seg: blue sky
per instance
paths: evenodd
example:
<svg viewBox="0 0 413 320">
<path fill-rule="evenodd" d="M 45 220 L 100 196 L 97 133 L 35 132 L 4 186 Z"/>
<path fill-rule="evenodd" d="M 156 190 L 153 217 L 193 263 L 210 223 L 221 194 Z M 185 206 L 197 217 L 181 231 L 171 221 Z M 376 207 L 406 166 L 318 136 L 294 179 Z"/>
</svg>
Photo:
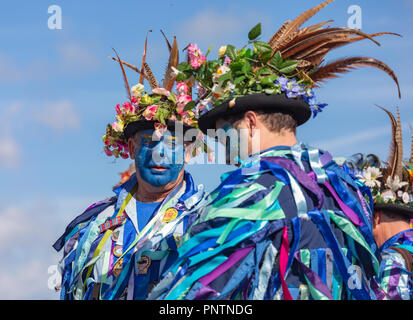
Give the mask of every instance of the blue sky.
<svg viewBox="0 0 413 320">
<path fill-rule="evenodd" d="M 148 62 L 160 80 L 168 57 L 167 47 L 158 29 L 163 29 L 170 39 L 175 35 L 181 48 L 195 41 L 204 52 L 212 45 L 215 56 L 220 46 L 230 43 L 239 46 L 246 42 L 248 32 L 257 22 L 262 22 L 263 39 L 268 39 L 286 19 L 291 19 L 320 1 L 311 0 L 269 1 L 173 1 L 94 1 L 20 0 L 0 3 L 0 114 L 3 124 L 0 128 L 0 203 L 0 250 L 0 298 L 51 299 L 58 297 L 47 286 L 49 266 L 55 263 L 59 255 L 54 253 L 51 244 L 64 230 L 67 223 L 92 203 L 111 195 L 111 187 L 119 180 L 119 175 L 130 163 L 124 160 L 113 161 L 104 155 L 101 140 L 106 124 L 114 120 L 114 106 L 126 99 L 119 66 L 107 58 L 115 47 L 123 59 L 137 65 L 141 59 L 147 30 L 152 29 L 149 39 Z M 396 87 L 392 80 L 379 70 L 361 69 L 329 82 L 317 91 L 319 100 L 329 104 L 325 111 L 316 118 L 298 129 L 299 139 L 321 148 L 327 149 L 336 157 L 346 157 L 358 152 L 375 153 L 385 159 L 389 148 L 391 130 L 387 116 L 373 104 L 380 104 L 395 112 L 396 105 L 400 108 L 404 129 L 405 155 L 409 157 L 411 132 L 408 125 L 413 123 L 413 81 L 411 75 L 413 64 L 411 57 L 413 51 L 412 0 L 389 1 L 336 0 L 308 22 L 313 23 L 334 19 L 334 26 L 346 26 L 349 15 L 346 11 L 350 5 L 359 5 L 362 9 L 362 31 L 369 33 L 388 31 L 401 33 L 403 38 L 385 36 L 380 38 L 381 48 L 367 41 L 339 50 L 327 56 L 327 60 L 355 55 L 371 56 L 383 60 L 397 73 L 402 91 L 402 100 L 398 100 Z M 195 165 L 187 167 L 198 183 L 204 183 L 209 191 L 217 185 L 219 176 L 230 168 L 214 165 Z M 47 26 L 49 5 L 59 5 L 62 10 L 62 30 L 49 30 Z M 128 73 L 131 84 L 137 82 L 136 74 Z"/>
</svg>

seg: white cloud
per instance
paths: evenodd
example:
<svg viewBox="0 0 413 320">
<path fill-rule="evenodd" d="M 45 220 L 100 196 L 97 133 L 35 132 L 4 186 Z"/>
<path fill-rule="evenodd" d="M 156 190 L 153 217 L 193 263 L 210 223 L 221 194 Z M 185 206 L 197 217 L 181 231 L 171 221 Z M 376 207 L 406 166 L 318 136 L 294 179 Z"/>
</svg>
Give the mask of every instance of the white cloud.
<svg viewBox="0 0 413 320">
<path fill-rule="evenodd" d="M 19 67 L 15 61 L 4 54 L 0 52 L 0 83 L 2 82 L 7 83 L 9 82 L 20 81 L 25 78 L 24 72 L 21 67 Z"/>
<path fill-rule="evenodd" d="M 2 136 L 0 136 L 0 167 L 13 168 L 17 167 L 18 163 L 19 163 L 19 159 L 21 152 L 21 150 L 18 144 L 15 139 L 10 136 L 6 135 Z"/>
<path fill-rule="evenodd" d="M 248 31 L 259 21 L 263 22 L 267 20 L 263 15 L 252 11 L 251 10 L 245 11 L 245 8 L 236 8 L 234 7 L 227 11 L 218 11 L 211 9 L 204 10 L 194 15 L 188 20 L 184 22 L 178 29 L 179 39 L 183 38 L 184 40 L 192 42 L 197 41 L 198 44 L 219 46 L 228 44 L 228 40 L 233 38 L 238 35 L 246 42 L 247 40 L 246 34 L 244 34 L 246 30 Z"/>
<path fill-rule="evenodd" d="M 62 101 L 49 102 L 45 104 L 43 108 L 39 112 L 35 114 L 35 119 L 41 123 L 53 129 L 57 132 L 61 132 L 67 129 L 75 129 L 79 128 L 80 120 L 73 105 L 70 101 L 66 100 L 60 100 Z"/>
<path fill-rule="evenodd" d="M 45 196 L 42 198 L 24 201 L 12 206 L 0 207 L 0 254 L 0 299 L 58 299 L 60 295 L 53 290 L 54 280 L 58 274 L 55 267 L 61 258 L 62 253 L 57 253 L 51 246 L 64 231 L 67 224 L 82 212 L 95 199 L 89 198 L 69 198 L 59 199 Z"/>
<path fill-rule="evenodd" d="M 57 47 L 60 58 L 59 66 L 62 72 L 84 72 L 84 70 L 88 70 L 96 68 L 98 65 L 98 60 L 87 47 L 83 45 L 75 43 L 66 43 Z"/>
<path fill-rule="evenodd" d="M 27 61 L 23 64 L 3 52 L 0 52 L 0 83 L 20 83 L 34 80 L 38 81 L 61 75 L 84 74 L 93 70 L 99 65 L 99 58 L 93 54 L 94 50 L 88 45 L 72 42 L 59 45 L 56 46 L 56 59 L 50 59 L 40 58 Z"/>
<path fill-rule="evenodd" d="M 335 150 L 339 151 L 341 149 L 345 147 L 364 142 L 379 138 L 380 137 L 389 134 L 389 130 L 392 130 L 388 127 L 383 127 L 379 129 L 370 129 L 363 131 L 355 133 L 355 134 L 338 137 L 333 138 L 328 140 L 313 143 L 313 145 L 321 148 L 322 149 L 331 150 Z"/>
</svg>

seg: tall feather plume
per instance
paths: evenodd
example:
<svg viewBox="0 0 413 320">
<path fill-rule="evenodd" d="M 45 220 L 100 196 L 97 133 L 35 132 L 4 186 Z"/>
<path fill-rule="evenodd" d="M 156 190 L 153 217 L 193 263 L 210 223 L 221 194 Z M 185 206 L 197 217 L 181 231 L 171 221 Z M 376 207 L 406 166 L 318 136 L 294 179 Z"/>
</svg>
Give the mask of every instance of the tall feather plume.
<svg viewBox="0 0 413 320">
<path fill-rule="evenodd" d="M 171 52 L 172 48 L 172 47 L 168 39 L 164 33 L 162 29 L 160 31 L 164 38 L 167 44 L 169 52 Z"/>
<path fill-rule="evenodd" d="M 343 40 L 347 39 L 350 35 L 358 35 L 365 38 L 369 39 L 374 42 L 378 45 L 381 45 L 372 37 L 365 33 L 355 29 L 341 28 L 329 28 L 312 33 L 308 34 L 299 41 L 290 46 L 282 51 L 283 58 L 288 58 L 300 52 L 313 46 L 321 47 L 325 45 L 332 40 Z"/>
<path fill-rule="evenodd" d="M 145 69 L 145 74 L 148 81 L 152 89 L 158 88 L 159 86 L 156 80 L 152 71 L 149 66 L 146 62 L 144 62 L 143 67 L 144 71 Z"/>
<path fill-rule="evenodd" d="M 115 61 L 119 62 L 138 73 L 138 74 L 142 74 L 141 73 L 144 75 L 139 69 L 135 66 L 131 64 L 117 58 L 110 56 L 107 57 Z"/>
<path fill-rule="evenodd" d="M 168 90 L 170 91 L 172 88 L 175 82 L 176 77 L 173 74 L 173 69 L 171 68 L 175 68 L 178 66 L 179 62 L 179 52 L 176 38 L 174 35 L 174 39 L 170 52 L 170 54 L 163 82 L 163 87 Z"/>
<path fill-rule="evenodd" d="M 393 178 L 396 174 L 397 168 L 397 164 L 399 161 L 398 157 L 399 153 L 398 149 L 399 147 L 398 145 L 396 135 L 397 137 L 397 130 L 398 124 L 395 117 L 394 116 L 390 111 L 380 106 L 376 105 L 378 107 L 384 111 L 389 117 L 391 122 L 392 130 L 392 134 L 390 146 L 389 154 L 387 162 L 387 169 L 385 173 L 384 174 L 383 181 L 387 181 L 388 176 Z"/>
<path fill-rule="evenodd" d="M 120 59 L 118 54 L 114 48 L 113 49 L 117 57 L 119 64 L 121 68 L 124 82 L 125 88 L 127 92 L 127 97 L 128 97 L 130 101 L 132 101 L 132 97 L 128 80 L 122 63 Z"/>
<path fill-rule="evenodd" d="M 141 70 L 144 70 L 144 64 L 146 61 L 147 47 L 147 43 L 149 32 L 152 32 L 152 30 L 148 30 L 145 41 L 145 45 L 144 50 L 143 57 L 142 59 Z M 142 84 L 143 84 L 144 78 L 145 78 L 143 73 L 140 73 L 139 83 Z"/>
<path fill-rule="evenodd" d="M 317 68 L 315 72 L 311 76 L 314 82 L 319 82 L 324 81 L 329 78 L 333 78 L 338 77 L 338 74 L 348 72 L 356 67 L 367 66 L 374 67 L 383 71 L 389 75 L 393 79 L 396 84 L 398 88 L 399 97 L 401 97 L 401 93 L 398 79 L 393 70 L 389 67 L 383 62 L 373 58 L 365 57 L 353 57 L 355 58 L 341 59 L 336 61 L 328 64 L 322 67 Z"/>
<path fill-rule="evenodd" d="M 319 48 L 326 48 L 329 50 L 326 52 L 329 52 L 336 49 L 346 45 L 350 44 L 366 39 L 365 37 L 357 37 L 353 38 L 342 38 L 344 39 L 337 38 L 339 39 L 329 41 L 324 44 L 320 45 Z M 376 37 L 384 35 L 393 35 L 398 36 L 402 36 L 396 33 L 385 32 L 381 32 L 381 33 L 372 34 L 368 35 L 373 38 L 374 37 Z"/>
<path fill-rule="evenodd" d="M 413 163 L 413 131 L 411 126 L 410 129 L 412 131 L 411 144 L 411 153 L 409 161 L 411 163 Z"/>
<path fill-rule="evenodd" d="M 398 162 L 397 160 L 395 171 L 395 175 L 397 175 L 401 180 L 403 177 L 403 156 L 404 158 L 403 150 L 402 129 L 401 121 L 400 116 L 399 110 L 397 107 L 397 119 L 396 138 L 396 142 L 398 147 L 397 150 L 397 156 Z"/>
<path fill-rule="evenodd" d="M 278 32 L 274 35 L 270 41 L 270 44 L 274 51 L 274 55 L 278 50 L 278 48 L 283 46 L 285 43 L 289 43 L 294 36 L 297 29 L 301 27 L 304 23 L 312 17 L 329 4 L 335 0 L 328 0 L 313 8 L 308 10 L 299 16 L 291 22 L 285 23 Z"/>
</svg>

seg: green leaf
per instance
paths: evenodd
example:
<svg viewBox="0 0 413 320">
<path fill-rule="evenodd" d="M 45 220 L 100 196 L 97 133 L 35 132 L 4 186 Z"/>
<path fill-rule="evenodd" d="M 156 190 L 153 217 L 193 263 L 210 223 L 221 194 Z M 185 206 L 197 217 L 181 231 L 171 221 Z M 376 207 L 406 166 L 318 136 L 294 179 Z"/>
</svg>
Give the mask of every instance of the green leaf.
<svg viewBox="0 0 413 320">
<path fill-rule="evenodd" d="M 183 63 L 180 63 L 177 67 L 178 70 L 182 72 L 187 70 L 191 69 L 191 65 L 190 64 L 186 62 L 181 62 Z"/>
<path fill-rule="evenodd" d="M 260 53 L 264 54 L 268 52 L 272 52 L 272 48 L 268 43 L 260 41 L 255 41 L 253 45 L 256 50 L 259 54 Z"/>
<path fill-rule="evenodd" d="M 283 62 L 283 59 L 280 51 L 277 51 L 275 55 L 272 57 L 271 61 L 271 65 L 277 69 L 280 69 Z"/>
<path fill-rule="evenodd" d="M 278 70 L 282 73 L 287 74 L 292 72 L 295 71 L 299 64 L 299 62 L 291 60 L 286 60 L 288 61 L 284 61 L 284 63 L 280 66 L 280 70 Z"/>
<path fill-rule="evenodd" d="M 186 111 L 192 110 L 196 105 L 195 101 L 191 101 L 187 103 L 183 110 Z"/>
<path fill-rule="evenodd" d="M 266 62 L 271 59 L 272 52 L 267 52 L 263 53 L 260 57 L 259 60 L 263 62 Z"/>
<path fill-rule="evenodd" d="M 246 61 L 243 66 L 242 69 L 243 72 L 247 77 L 249 74 L 252 70 L 251 64 L 250 63 Z"/>
<path fill-rule="evenodd" d="M 237 85 L 242 82 L 248 77 L 245 76 L 239 76 L 241 77 L 237 77 L 234 81 L 234 85 Z"/>
<path fill-rule="evenodd" d="M 231 45 L 227 45 L 226 54 L 229 58 L 233 61 L 236 57 L 237 56 L 236 49 L 235 47 Z"/>
<path fill-rule="evenodd" d="M 207 57 L 212 49 L 213 47 L 214 46 L 210 46 L 208 49 L 206 55 L 205 53 L 205 57 Z"/>
<path fill-rule="evenodd" d="M 269 75 L 273 74 L 273 71 L 268 67 L 264 67 L 260 68 L 257 72 L 257 75 L 260 76 L 265 75 Z"/>
<path fill-rule="evenodd" d="M 261 23 L 259 23 L 253 28 L 252 28 L 248 34 L 248 37 L 250 41 L 254 40 L 260 36 L 261 34 Z"/>
<path fill-rule="evenodd" d="M 218 79 L 220 85 L 221 85 L 225 82 L 229 80 L 232 80 L 232 76 L 231 72 L 227 72 L 227 73 L 221 75 Z"/>
<path fill-rule="evenodd" d="M 260 80 L 261 84 L 268 86 L 274 85 L 274 81 L 278 78 L 278 76 L 274 74 L 267 76 L 261 79 Z"/>
<path fill-rule="evenodd" d="M 177 76 L 176 79 L 176 81 L 183 81 L 187 79 L 187 77 L 185 73 L 180 72 Z"/>
</svg>

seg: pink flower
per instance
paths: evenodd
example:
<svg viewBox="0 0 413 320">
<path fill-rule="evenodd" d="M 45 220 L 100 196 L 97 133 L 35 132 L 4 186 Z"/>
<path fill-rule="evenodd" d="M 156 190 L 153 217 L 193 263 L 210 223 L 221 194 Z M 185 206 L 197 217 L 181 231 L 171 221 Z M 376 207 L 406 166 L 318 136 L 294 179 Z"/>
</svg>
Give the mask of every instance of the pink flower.
<svg viewBox="0 0 413 320">
<path fill-rule="evenodd" d="M 138 106 L 140 102 L 140 97 L 133 97 L 131 101 L 133 105 L 134 106 Z"/>
<path fill-rule="evenodd" d="M 199 53 L 200 53 L 200 49 L 198 48 L 197 44 L 190 44 L 187 49 L 190 56 L 191 55 L 195 55 Z"/>
<path fill-rule="evenodd" d="M 178 82 L 177 83 L 177 91 L 181 94 L 187 94 L 188 92 L 188 87 L 186 83 L 182 81 Z"/>
<path fill-rule="evenodd" d="M 155 131 L 156 136 L 160 139 L 163 135 L 163 133 L 167 130 L 167 126 L 161 123 L 156 122 L 154 125 Z"/>
<path fill-rule="evenodd" d="M 129 157 L 130 156 L 126 153 L 121 152 L 120 155 L 123 159 L 128 159 Z"/>
<path fill-rule="evenodd" d="M 156 88 L 152 90 L 152 93 L 155 94 L 159 95 L 163 95 L 167 97 L 169 97 L 170 93 L 171 92 L 163 88 Z"/>
<path fill-rule="evenodd" d="M 121 113 L 121 109 L 120 104 L 117 104 L 116 108 L 115 106 L 115 109 L 118 115 L 122 114 Z"/>
<path fill-rule="evenodd" d="M 200 56 L 202 57 L 195 57 L 195 58 L 191 60 L 191 65 L 194 69 L 198 69 L 206 60 L 206 57 L 204 56 Z"/>
<path fill-rule="evenodd" d="M 151 121 L 155 115 L 159 107 L 155 105 L 150 105 L 152 106 L 148 106 L 142 114 L 143 118 L 144 116 L 146 120 Z"/>
<path fill-rule="evenodd" d="M 230 64 L 231 64 L 232 60 L 228 57 L 226 57 L 224 61 L 224 65 L 227 66 Z"/>
<path fill-rule="evenodd" d="M 187 104 L 192 101 L 192 98 L 188 95 L 182 94 L 177 97 L 178 111 L 178 113 L 181 114 L 184 112 L 184 109 Z"/>
<path fill-rule="evenodd" d="M 105 147 L 104 150 L 107 156 L 109 156 L 109 157 L 113 155 L 110 149 L 108 148 L 110 147 Z"/>
<path fill-rule="evenodd" d="M 202 53 L 200 49 L 198 48 L 197 44 L 190 44 L 188 47 L 188 54 L 191 61 L 191 66 L 196 69 L 197 69 L 206 61 L 206 57 L 202 55 Z"/>
</svg>

